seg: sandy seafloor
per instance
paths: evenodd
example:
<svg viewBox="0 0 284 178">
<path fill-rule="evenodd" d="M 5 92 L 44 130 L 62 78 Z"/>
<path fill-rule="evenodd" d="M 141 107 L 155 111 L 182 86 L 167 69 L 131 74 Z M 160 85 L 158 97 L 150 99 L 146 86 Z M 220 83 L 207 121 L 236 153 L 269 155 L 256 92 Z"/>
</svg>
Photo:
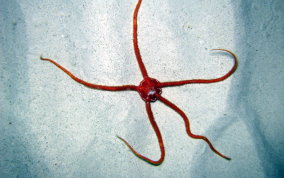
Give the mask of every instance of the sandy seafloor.
<svg viewBox="0 0 284 178">
<path fill-rule="evenodd" d="M 90 82 L 109 85 L 138 84 L 142 79 L 134 54 L 132 43 L 132 16 L 136 0 L 68 0 L 63 1 L 51 0 L 0 0 L 0 177 L 188 177 L 192 178 L 199 177 L 283 177 L 284 173 L 284 92 L 284 49 L 284 0 L 224 0 L 220 1 L 204 0 L 200 1 L 186 0 L 143 0 L 138 19 L 139 41 L 142 56 L 150 76 L 162 81 L 170 81 L 197 78 L 212 78 L 220 76 L 228 71 L 233 64 L 230 56 L 218 53 L 210 53 L 211 48 L 226 48 L 236 53 L 239 61 L 238 70 L 227 80 L 219 83 L 207 85 L 190 85 L 163 89 L 163 95 L 182 109 L 190 117 L 192 132 L 207 136 L 219 151 L 231 157 L 232 161 L 227 161 L 215 155 L 203 141 L 192 139 L 186 135 L 184 125 L 180 116 L 160 102 L 153 103 L 153 113 L 160 128 L 165 142 L 166 154 L 164 163 L 157 167 L 148 164 L 134 156 L 130 151 L 115 135 L 121 136 L 126 139 L 141 153 L 153 159 L 158 159 L 159 155 L 158 143 L 147 117 L 144 104 L 137 92 L 110 92 L 89 89 L 73 81 L 65 74 L 50 63 L 39 60 L 40 55 L 54 59 L 79 77 Z"/>
</svg>

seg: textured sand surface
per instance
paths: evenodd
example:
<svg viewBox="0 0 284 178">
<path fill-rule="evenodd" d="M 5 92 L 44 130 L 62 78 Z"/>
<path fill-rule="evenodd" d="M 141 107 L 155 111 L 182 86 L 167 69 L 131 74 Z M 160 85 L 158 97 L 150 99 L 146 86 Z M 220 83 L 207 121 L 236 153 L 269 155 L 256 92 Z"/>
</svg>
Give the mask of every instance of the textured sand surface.
<svg viewBox="0 0 284 178">
<path fill-rule="evenodd" d="M 186 134 L 182 118 L 160 102 L 153 103 L 153 113 L 160 128 L 165 142 L 166 154 L 164 163 L 158 167 L 150 165 L 134 156 L 130 151 L 115 135 L 118 135 L 128 140 L 138 152 L 157 160 L 159 156 L 158 142 L 147 117 L 144 103 L 136 92 L 110 92 L 89 89 L 75 82 L 50 63 L 39 60 L 40 55 L 51 58 L 70 70 L 78 77 L 93 83 L 110 85 L 133 84 L 137 85 L 142 79 L 134 54 L 132 42 L 132 15 L 136 4 L 136 0 L 87 0 L 55 1 L 31 0 L 27 1 L 13 0 L 0 0 L 0 177 L 259 177 L 283 177 L 284 152 L 284 136 L 283 132 L 284 120 L 284 73 L 283 49 L 284 45 L 284 2 L 280 0 L 262 2 L 257 0 L 218 1 L 168 0 L 144 0 L 139 13 L 138 22 L 138 39 L 142 57 L 150 76 L 162 81 L 168 81 L 198 78 L 212 78 L 220 76 L 228 71 L 232 65 L 232 58 L 227 55 L 209 52 L 213 48 L 226 48 L 236 53 L 239 60 L 239 68 L 228 80 L 214 84 L 204 85 L 191 85 L 163 89 L 163 95 L 182 109 L 189 116 L 193 133 L 207 136 L 219 151 L 231 157 L 232 161 L 227 161 L 215 155 L 203 141 L 189 138 Z"/>
</svg>

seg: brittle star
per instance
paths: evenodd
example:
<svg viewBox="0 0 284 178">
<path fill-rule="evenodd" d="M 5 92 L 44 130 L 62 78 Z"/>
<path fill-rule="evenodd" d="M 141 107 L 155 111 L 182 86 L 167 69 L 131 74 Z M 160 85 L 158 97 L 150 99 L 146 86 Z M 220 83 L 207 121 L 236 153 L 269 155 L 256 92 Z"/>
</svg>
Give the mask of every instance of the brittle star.
<svg viewBox="0 0 284 178">
<path fill-rule="evenodd" d="M 218 78 L 210 79 L 196 79 L 176 81 L 163 82 L 159 82 L 157 79 L 149 77 L 141 56 L 140 51 L 138 46 L 137 29 L 138 28 L 137 21 L 138 12 L 142 2 L 142 0 L 138 0 L 133 16 L 133 42 L 135 55 L 141 72 L 143 77 L 143 79 L 138 86 L 134 85 L 108 86 L 104 85 L 100 85 L 87 82 L 77 77 L 70 72 L 68 70 L 51 59 L 47 58 L 40 57 L 41 60 L 45 60 L 50 62 L 59 68 L 77 82 L 87 87 L 94 89 L 110 91 L 134 91 L 138 92 L 141 97 L 145 102 L 146 111 L 150 122 L 153 128 L 158 140 L 161 154 L 159 159 L 156 161 L 149 158 L 139 153 L 124 139 L 118 136 L 117 137 L 125 143 L 136 156 L 145 161 L 151 164 L 156 166 L 161 164 L 164 160 L 165 156 L 165 150 L 163 141 L 161 133 L 152 113 L 151 104 L 152 103 L 158 100 L 163 103 L 167 106 L 172 109 L 180 115 L 184 121 L 187 134 L 191 137 L 195 139 L 201 139 L 205 141 L 213 152 L 222 157 L 228 160 L 232 159 L 217 151 L 207 137 L 199 135 L 193 134 L 190 129 L 190 125 L 189 120 L 185 113 L 177 106 L 173 103 L 162 96 L 162 88 L 167 87 L 171 87 L 184 85 L 189 84 L 203 84 L 214 83 L 222 81 L 226 79 L 232 75 L 236 69 L 238 64 L 236 55 L 232 52 L 226 49 L 211 49 L 216 50 L 223 51 L 230 54 L 234 60 L 234 64 L 230 71 L 224 75 Z"/>
</svg>

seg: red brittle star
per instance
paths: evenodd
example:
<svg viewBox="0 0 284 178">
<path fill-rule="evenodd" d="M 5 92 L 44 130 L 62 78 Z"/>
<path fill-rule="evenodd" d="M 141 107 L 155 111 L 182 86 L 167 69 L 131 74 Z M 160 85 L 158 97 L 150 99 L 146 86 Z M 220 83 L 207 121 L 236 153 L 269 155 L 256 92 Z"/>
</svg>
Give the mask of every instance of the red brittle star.
<svg viewBox="0 0 284 178">
<path fill-rule="evenodd" d="M 177 112 L 183 119 L 185 124 L 185 128 L 188 135 L 193 138 L 197 139 L 201 139 L 205 141 L 209 146 L 213 152 L 222 157 L 228 160 L 232 159 L 218 152 L 208 139 L 204 136 L 193 134 L 190 129 L 190 125 L 189 120 L 186 115 L 181 109 L 171 102 L 162 96 L 162 88 L 166 87 L 170 87 L 183 85 L 190 84 L 195 84 L 214 83 L 222 81 L 226 79 L 233 74 L 237 67 L 237 58 L 235 54 L 228 50 L 224 49 L 212 49 L 226 52 L 232 55 L 234 60 L 234 64 L 230 71 L 221 77 L 212 79 L 196 79 L 177 81 L 164 82 L 160 82 L 156 79 L 149 77 L 149 76 L 142 60 L 140 52 L 138 45 L 137 32 L 137 17 L 138 13 L 142 0 L 138 0 L 133 16 L 133 42 L 135 55 L 141 72 L 143 77 L 143 79 L 138 86 L 133 85 L 111 86 L 102 85 L 94 84 L 87 82 L 75 76 L 65 68 L 60 65 L 51 59 L 40 57 L 40 59 L 48 61 L 52 63 L 59 68 L 77 82 L 86 86 L 87 87 L 94 89 L 112 91 L 137 91 L 145 102 L 146 110 L 151 124 L 154 130 L 158 140 L 161 153 L 160 158 L 156 161 L 153 160 L 139 153 L 124 139 L 118 136 L 117 137 L 123 141 L 137 157 L 153 165 L 160 165 L 164 160 L 165 154 L 165 150 L 163 140 L 158 126 L 154 118 L 151 107 L 151 102 L 160 101 L 170 108 Z"/>
</svg>

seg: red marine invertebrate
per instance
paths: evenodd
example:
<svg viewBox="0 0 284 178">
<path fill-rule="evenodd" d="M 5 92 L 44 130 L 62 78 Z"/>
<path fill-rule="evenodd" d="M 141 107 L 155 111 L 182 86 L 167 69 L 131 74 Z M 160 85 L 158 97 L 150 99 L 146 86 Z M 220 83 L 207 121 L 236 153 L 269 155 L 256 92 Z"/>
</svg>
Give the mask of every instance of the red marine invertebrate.
<svg viewBox="0 0 284 178">
<path fill-rule="evenodd" d="M 153 165 L 159 165 L 163 162 L 165 155 L 165 150 L 161 133 L 157 124 L 154 118 L 151 107 L 151 103 L 158 100 L 178 113 L 183 119 L 185 124 L 185 128 L 188 135 L 193 138 L 197 139 L 201 139 L 205 141 L 209 146 L 213 152 L 222 157 L 230 161 L 230 158 L 224 155 L 217 151 L 208 139 L 204 136 L 193 134 L 190 129 L 190 124 L 188 119 L 185 113 L 181 109 L 171 102 L 162 96 L 162 88 L 167 87 L 171 87 L 189 84 L 195 84 L 214 83 L 222 81 L 226 79 L 233 74 L 237 67 L 237 58 L 235 54 L 228 50 L 224 49 L 212 49 L 226 52 L 232 55 L 234 60 L 234 64 L 230 71 L 221 77 L 212 79 L 196 79 L 177 81 L 164 82 L 160 82 L 156 79 L 149 77 L 149 76 L 142 60 L 140 52 L 138 45 L 137 32 L 137 17 L 138 13 L 142 0 L 138 0 L 134 13 L 133 18 L 133 42 L 135 55 L 141 72 L 143 77 L 143 79 L 138 86 L 133 85 L 111 86 L 102 85 L 94 84 L 87 82 L 77 77 L 70 72 L 65 68 L 60 65 L 51 59 L 40 57 L 41 60 L 45 60 L 50 62 L 59 68 L 77 82 L 86 86 L 93 89 L 112 91 L 135 91 L 139 93 L 141 97 L 145 102 L 146 112 L 147 110 L 148 117 L 157 137 L 161 154 L 160 158 L 156 161 L 142 155 L 135 150 L 133 148 L 126 140 L 118 136 L 130 149 L 136 156 L 149 163 Z"/>
</svg>

